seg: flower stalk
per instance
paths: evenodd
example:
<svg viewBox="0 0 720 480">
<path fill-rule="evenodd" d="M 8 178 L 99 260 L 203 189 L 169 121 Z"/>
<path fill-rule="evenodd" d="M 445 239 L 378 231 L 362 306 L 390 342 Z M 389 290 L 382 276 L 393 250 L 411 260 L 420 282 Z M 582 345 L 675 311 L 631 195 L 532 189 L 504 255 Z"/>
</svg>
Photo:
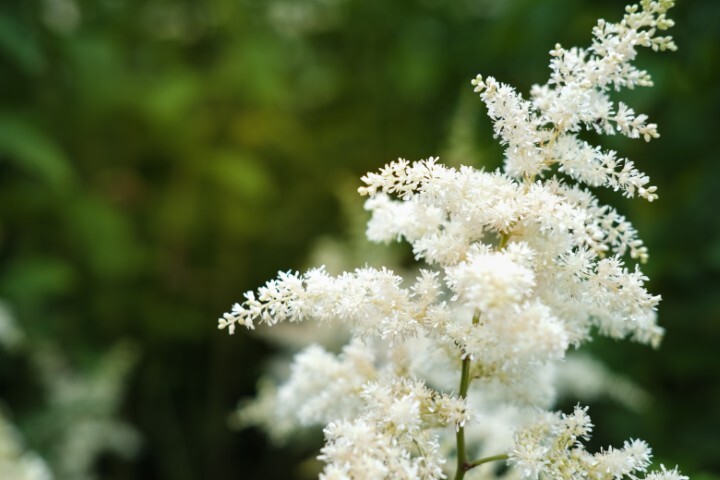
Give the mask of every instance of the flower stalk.
<svg viewBox="0 0 720 480">
<path fill-rule="evenodd" d="M 465 432 L 464 425 L 457 426 L 456 435 L 457 461 L 457 466 L 455 480 L 462 480 L 467 470 L 467 456 L 465 444 Z M 460 386 L 459 393 L 460 398 L 466 400 L 471 379 L 470 374 L 471 356 L 466 353 L 462 361 Z M 476 326 L 479 322 L 479 311 L 473 315 L 472 324 Z"/>
</svg>

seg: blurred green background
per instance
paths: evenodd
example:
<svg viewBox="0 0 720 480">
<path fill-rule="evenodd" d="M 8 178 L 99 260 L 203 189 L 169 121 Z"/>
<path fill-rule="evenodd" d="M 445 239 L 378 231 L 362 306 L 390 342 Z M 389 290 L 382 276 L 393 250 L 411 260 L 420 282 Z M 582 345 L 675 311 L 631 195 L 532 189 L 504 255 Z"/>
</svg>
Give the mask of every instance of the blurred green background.
<svg viewBox="0 0 720 480">
<path fill-rule="evenodd" d="M 64 460 L 85 431 L 78 420 L 92 415 L 96 438 L 108 440 L 124 430 L 129 436 L 115 448 L 88 440 L 97 450 L 83 470 L 103 479 L 238 479 L 301 478 L 298 460 L 312 454 L 315 445 L 296 445 L 275 451 L 259 431 L 231 432 L 226 419 L 240 397 L 252 395 L 270 346 L 243 332 L 231 337 L 216 330 L 216 317 L 281 269 L 302 269 L 317 237 L 350 235 L 338 191 L 353 193 L 360 175 L 400 156 L 413 160 L 439 154 L 447 161 L 495 168 L 502 158 L 483 108 L 468 83 L 477 73 L 490 74 L 525 91 L 547 78 L 548 52 L 554 44 L 587 46 L 595 19 L 619 20 L 624 2 L 500 0 L 5 0 L 0 5 L 0 301 L 24 336 L 13 348 L 0 348 L 0 396 L 3 412 L 23 433 L 27 446 L 47 458 L 61 480 L 81 478 Z M 639 64 L 652 72 L 657 87 L 619 95 L 658 124 L 662 137 L 650 144 L 611 137 L 603 142 L 637 162 L 659 188 L 660 200 L 652 204 L 601 194 L 630 217 L 650 248 L 651 260 L 645 267 L 653 291 L 663 295 L 660 316 L 668 337 L 659 351 L 620 342 L 597 341 L 590 347 L 614 369 L 632 378 L 655 397 L 648 410 L 638 414 L 601 401 L 590 408 L 597 426 L 594 445 L 620 444 L 630 436 L 649 440 L 658 459 L 698 479 L 720 478 L 720 146 L 717 140 L 720 110 L 720 1 L 681 1 L 672 13 L 677 54 L 641 53 Z M 74 396 L 52 383 L 59 378 L 73 378 Z M 111 377 L 110 396 L 91 386 Z"/>
</svg>

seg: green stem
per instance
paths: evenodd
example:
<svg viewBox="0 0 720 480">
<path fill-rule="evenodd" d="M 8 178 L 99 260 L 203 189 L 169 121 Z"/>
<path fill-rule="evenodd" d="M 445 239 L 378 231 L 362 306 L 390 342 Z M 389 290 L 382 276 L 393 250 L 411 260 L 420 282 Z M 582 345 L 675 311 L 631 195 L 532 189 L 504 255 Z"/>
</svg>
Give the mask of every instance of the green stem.
<svg viewBox="0 0 720 480">
<path fill-rule="evenodd" d="M 457 465 L 456 474 L 453 480 L 463 480 L 466 472 L 474 467 L 486 462 L 497 460 L 507 459 L 507 455 L 497 455 L 493 457 L 489 457 L 472 462 L 468 462 L 465 444 L 465 435 L 463 426 L 458 426 L 456 434 L 457 458 Z M 470 373 L 471 360 L 469 354 L 465 351 L 465 357 L 462 362 L 460 386 L 459 394 L 462 399 L 466 399 L 471 380 Z M 510 233 L 501 233 L 499 241 L 498 250 L 503 250 L 507 244 L 510 237 Z M 479 324 L 480 318 L 480 313 L 476 312 L 472 320 L 473 325 Z"/>
<path fill-rule="evenodd" d="M 508 454 L 500 454 L 483 458 L 482 458 L 472 462 L 466 463 L 464 467 L 466 471 L 488 462 L 506 460 L 510 457 Z"/>
<path fill-rule="evenodd" d="M 510 233 L 505 233 L 501 234 L 500 239 L 498 246 L 498 250 L 503 250 L 507 244 L 508 241 L 510 237 Z"/>
<path fill-rule="evenodd" d="M 465 446 L 464 426 L 458 426 L 456 433 L 457 457 L 457 466 L 455 480 L 463 480 L 465 473 L 465 465 L 467 461 Z M 462 363 L 462 368 L 460 392 L 461 398 L 465 399 L 469 385 L 470 358 L 468 354 Z"/>
<path fill-rule="evenodd" d="M 467 464 L 467 456 L 465 446 L 464 426 L 458 426 L 456 434 L 457 456 L 457 468 L 455 478 L 455 480 L 463 480 L 466 471 Z M 471 360 L 469 354 L 466 355 L 462 362 L 460 386 L 459 394 L 462 399 L 466 399 L 471 379 L 470 376 L 470 366 Z M 477 325 L 479 322 L 479 313 L 476 313 L 473 317 L 472 321 L 473 325 Z"/>
</svg>

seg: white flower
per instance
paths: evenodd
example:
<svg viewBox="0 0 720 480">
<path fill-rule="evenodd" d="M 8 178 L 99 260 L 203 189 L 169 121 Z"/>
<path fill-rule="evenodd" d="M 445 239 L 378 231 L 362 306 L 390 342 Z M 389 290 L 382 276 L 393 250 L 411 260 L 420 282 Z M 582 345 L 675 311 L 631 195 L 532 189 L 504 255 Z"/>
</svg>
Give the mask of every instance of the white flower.
<svg viewBox="0 0 720 480">
<path fill-rule="evenodd" d="M 507 308 L 518 304 L 523 300 L 529 297 L 535 284 L 534 275 L 532 270 L 512 260 L 511 255 L 503 252 L 493 252 L 487 247 L 478 247 L 469 252 L 466 260 L 453 267 L 446 268 L 446 281 L 461 302 L 465 305 L 484 312 L 490 310 Z"/>
<path fill-rule="evenodd" d="M 639 472 L 645 472 L 651 463 L 651 449 L 644 441 L 636 440 L 626 441 L 621 449 L 610 447 L 595 454 L 588 453 L 580 440 L 588 440 L 593 426 L 587 413 L 587 407 L 582 408 L 578 406 L 571 415 L 547 414 L 542 412 L 535 421 L 517 430 L 515 437 L 515 444 L 511 450 L 510 463 L 518 467 L 523 474 L 523 478 L 534 479 L 545 476 L 556 479 L 636 479 Z M 675 471 L 669 472 L 662 466 L 662 471 L 650 473 L 645 479 L 660 480 L 674 480 L 687 479 Z"/>
<path fill-rule="evenodd" d="M 666 0 L 656 2 L 643 1 L 641 11 L 637 6 L 629 7 L 623 20 L 618 25 L 600 20 L 593 31 L 594 38 L 590 49 L 565 49 L 558 45 L 551 51 L 551 76 L 547 85 L 532 87 L 532 100 L 524 100 L 510 87 L 497 81 L 492 77 L 484 78 L 479 76 L 472 82 L 488 109 L 488 114 L 494 122 L 495 134 L 506 147 L 505 172 L 514 177 L 535 177 L 554 164 L 577 180 L 592 185 L 607 185 L 630 196 L 638 194 L 652 201 L 656 197 L 654 187 L 646 187 L 649 178 L 633 167 L 632 162 L 625 160 L 616 161 L 614 152 L 605 153 L 577 139 L 575 135 L 581 128 L 607 134 L 618 132 L 631 138 L 643 137 L 646 141 L 658 136 L 656 125 L 647 122 L 647 115 L 638 114 L 620 101 L 616 108 L 607 94 L 608 90 L 652 85 L 649 74 L 631 65 L 636 55 L 636 46 L 650 47 L 656 50 L 675 50 L 676 46 L 669 37 L 656 36 L 657 32 L 673 26 L 664 14 L 674 2 Z"/>
<path fill-rule="evenodd" d="M 346 273 L 336 277 L 329 276 L 323 268 L 311 270 L 304 274 L 281 272 L 277 280 L 272 280 L 259 289 L 257 299 L 252 292 L 246 293 L 246 301 L 242 304 L 236 304 L 231 312 L 219 320 L 219 328 L 232 328 L 236 323 L 253 328 L 253 321 L 257 319 L 270 325 L 285 321 L 297 322 L 312 318 L 321 321 L 341 321 L 351 323 L 360 335 L 375 335 L 382 338 L 399 339 L 415 335 L 425 319 L 425 311 L 428 306 L 427 294 L 419 302 L 415 301 L 418 295 L 407 289 L 401 288 L 402 278 L 385 269 L 361 268 L 352 273 Z M 422 274 L 420 280 L 426 289 L 427 279 Z"/>
<path fill-rule="evenodd" d="M 661 464 L 661 470 L 652 472 L 645 477 L 645 480 L 689 480 L 689 477 L 686 476 L 679 473 L 676 467 L 671 470 L 667 470 L 665 466 Z"/>
<path fill-rule="evenodd" d="M 0 414 L 0 478 L 18 480 L 52 480 L 53 476 L 45 461 L 35 453 L 24 448 L 21 437 L 12 424 L 6 419 L 4 415 Z"/>
<path fill-rule="evenodd" d="M 630 197 L 657 198 L 656 189 L 632 161 L 579 138 L 582 131 L 649 140 L 658 136 L 656 126 L 644 115 L 610 97 L 610 90 L 652 85 L 648 73 L 633 66 L 637 48 L 675 49 L 671 39 L 657 34 L 673 24 L 664 15 L 672 0 L 642 0 L 640 6 L 630 6 L 620 23 L 597 22 L 590 47 L 566 49 L 557 44 L 551 53 L 548 83 L 533 87 L 529 99 L 492 77 L 479 76 L 472 82 L 486 106 L 497 138 L 505 148 L 503 171 L 488 172 L 468 167 L 448 168 L 433 157 L 413 163 L 401 158 L 363 176 L 359 194 L 366 196 L 365 209 L 372 213 L 365 234 L 375 242 L 408 241 L 417 260 L 429 264 L 411 282 L 386 269 L 361 268 L 333 277 L 322 268 L 301 273 L 282 272 L 219 319 L 218 328 L 254 327 L 256 321 L 269 325 L 313 319 L 324 323 L 341 322 L 349 327 L 353 341 L 337 356 L 315 345 L 297 355 L 288 382 L 279 388 L 274 408 L 255 409 L 262 414 L 274 411 L 281 429 L 292 430 L 292 418 L 303 424 L 325 425 L 325 444 L 319 457 L 326 465 L 320 479 L 443 479 L 447 456 L 457 455 L 460 469 L 472 460 L 464 454 L 497 445 L 509 452 L 509 478 L 586 480 L 636 478 L 650 466 L 650 448 L 637 439 L 592 455 L 583 447 L 593 428 L 585 406 L 567 415 L 547 412 L 556 395 L 555 372 L 570 346 L 579 346 L 595 332 L 657 346 L 663 334 L 654 314 L 660 298 L 646 290 L 647 279 L 637 265 L 626 265 L 625 257 L 645 263 L 649 254 L 633 225 L 614 209 L 601 203 L 588 187 L 606 187 Z M 646 477 L 651 480 L 687 480 L 676 472 L 663 469 Z M 466 449 L 459 448 L 467 427 L 476 444 Z"/>
<path fill-rule="evenodd" d="M 373 480 L 382 479 L 433 480 L 443 478 L 442 465 L 446 462 L 439 454 L 438 438 L 423 427 L 423 413 L 430 414 L 431 393 L 422 383 L 410 381 L 398 381 L 390 379 L 367 383 L 362 395 L 365 402 L 364 411 L 353 420 L 341 420 L 330 422 L 324 430 L 326 441 L 319 458 L 327 464 L 320 478 L 324 479 L 337 478 L 343 472 L 348 472 L 349 478 Z"/>
</svg>

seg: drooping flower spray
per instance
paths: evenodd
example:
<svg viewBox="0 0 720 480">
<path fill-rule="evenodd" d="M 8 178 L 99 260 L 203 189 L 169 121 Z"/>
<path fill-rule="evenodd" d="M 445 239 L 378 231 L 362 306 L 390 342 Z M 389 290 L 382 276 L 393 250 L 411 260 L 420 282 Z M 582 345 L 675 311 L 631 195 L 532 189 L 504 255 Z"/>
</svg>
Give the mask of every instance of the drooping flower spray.
<svg viewBox="0 0 720 480">
<path fill-rule="evenodd" d="M 484 478 L 609 479 L 636 478 L 675 480 L 688 478 L 666 467 L 647 474 L 652 454 L 646 442 L 636 440 L 592 454 L 582 446 L 593 428 L 586 407 L 579 406 L 570 414 L 552 413 L 556 376 L 568 351 L 588 340 L 592 333 L 658 346 L 663 333 L 655 313 L 660 298 L 645 289 L 646 278 L 636 263 L 647 261 L 648 252 L 631 224 L 614 209 L 601 203 L 588 187 L 608 187 L 628 197 L 657 198 L 656 189 L 633 162 L 578 137 L 583 130 L 649 140 L 658 136 L 655 123 L 608 95 L 614 90 L 652 85 L 649 74 L 632 65 L 639 47 L 670 51 L 676 48 L 671 38 L 660 34 L 673 24 L 665 15 L 674 2 L 645 0 L 628 8 L 620 23 L 598 22 L 588 49 L 555 47 L 551 52 L 549 82 L 532 88 L 529 100 L 492 77 L 477 77 L 472 83 L 487 108 L 497 138 L 505 148 L 504 169 L 495 172 L 442 166 L 435 158 L 412 163 L 401 159 L 363 177 L 359 193 L 369 197 L 364 206 L 372 215 L 366 232 L 370 241 L 409 241 L 416 258 L 426 264 L 410 282 L 386 269 L 362 268 L 333 277 L 321 267 L 302 274 L 287 271 L 252 293 L 219 320 L 219 328 L 253 327 L 256 321 L 270 325 L 309 320 L 346 323 L 353 337 L 337 356 L 316 345 L 297 354 L 288 381 L 275 392 L 276 402 L 268 414 L 280 423 L 324 426 L 325 444 L 319 457 L 326 464 L 320 479 L 460 479 L 470 470 L 498 460 L 510 467 L 499 473 L 483 469 Z"/>
</svg>

